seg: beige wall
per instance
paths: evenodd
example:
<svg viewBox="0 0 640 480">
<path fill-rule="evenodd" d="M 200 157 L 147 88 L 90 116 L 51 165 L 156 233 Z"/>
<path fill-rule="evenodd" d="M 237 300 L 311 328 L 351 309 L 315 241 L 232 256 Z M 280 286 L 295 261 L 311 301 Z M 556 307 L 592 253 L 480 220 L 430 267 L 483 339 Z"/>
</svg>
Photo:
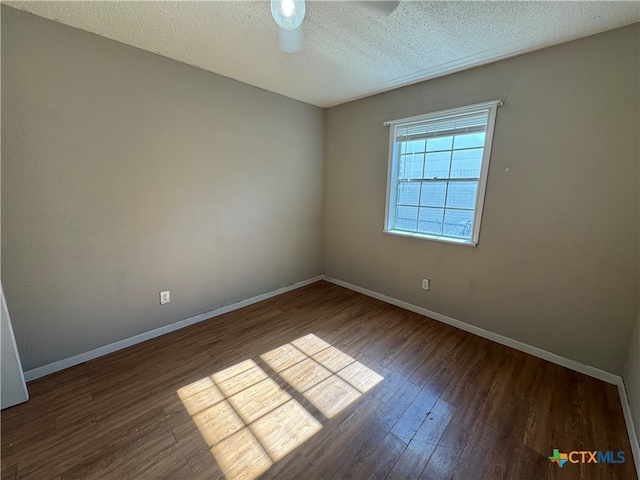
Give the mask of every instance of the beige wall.
<svg viewBox="0 0 640 480">
<path fill-rule="evenodd" d="M 328 109 L 325 119 L 324 271 L 327 275 L 382 293 L 601 369 L 620 374 L 638 311 L 639 227 L 638 183 L 639 80 L 638 25 L 624 28 Z M 382 121 L 504 97 L 505 104 L 498 112 L 484 212 L 478 248 L 471 248 L 383 234 L 388 143 L 388 131 Z M 420 290 L 420 278 L 431 279 L 431 291 Z"/>
<path fill-rule="evenodd" d="M 2 279 L 23 364 L 27 370 L 102 346 L 243 299 L 321 274 L 321 205 L 323 149 L 323 110 L 113 41 L 2 6 Z M 171 304 L 159 306 L 159 290 L 171 290 Z"/>
</svg>

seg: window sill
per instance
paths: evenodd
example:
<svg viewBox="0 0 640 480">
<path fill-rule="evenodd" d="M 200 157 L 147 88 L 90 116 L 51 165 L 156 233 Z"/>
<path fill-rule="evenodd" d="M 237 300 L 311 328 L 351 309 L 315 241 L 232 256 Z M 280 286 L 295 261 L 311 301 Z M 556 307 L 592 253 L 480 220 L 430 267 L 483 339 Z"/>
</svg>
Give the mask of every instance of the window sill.
<svg viewBox="0 0 640 480">
<path fill-rule="evenodd" d="M 432 235 L 420 233 L 403 231 L 401 230 L 384 230 L 383 232 L 386 234 L 415 238 L 419 239 L 439 242 L 470 247 L 477 247 L 477 242 L 473 242 L 469 240 L 459 239 L 449 237 Z"/>
</svg>

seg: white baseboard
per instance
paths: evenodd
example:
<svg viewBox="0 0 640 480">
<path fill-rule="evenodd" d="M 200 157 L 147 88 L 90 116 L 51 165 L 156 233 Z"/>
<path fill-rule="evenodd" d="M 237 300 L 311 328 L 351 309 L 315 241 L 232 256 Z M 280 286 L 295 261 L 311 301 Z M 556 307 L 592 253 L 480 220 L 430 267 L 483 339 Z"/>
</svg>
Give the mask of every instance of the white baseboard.
<svg viewBox="0 0 640 480">
<path fill-rule="evenodd" d="M 617 375 L 566 358 L 547 351 L 481 328 L 406 302 L 330 277 L 324 275 L 324 280 L 368 296 L 439 321 L 468 332 L 540 358 L 612 384 L 617 385 L 621 377 Z"/>
<path fill-rule="evenodd" d="M 633 418 L 631 414 L 630 404 L 629 404 L 623 379 L 621 376 L 617 385 L 625 421 L 635 463 L 637 476 L 640 480 L 640 444 L 634 426 Z"/>
<path fill-rule="evenodd" d="M 93 350 L 26 371 L 24 375 L 26 381 L 30 381 L 44 376 L 88 361 L 119 350 L 157 337 L 241 308 L 302 287 L 323 279 L 322 274 L 321 275 L 244 300 L 167 325 L 132 337 L 103 346 Z"/>
<path fill-rule="evenodd" d="M 368 296 L 447 324 L 476 335 L 548 361 L 617 386 L 634 459 L 638 476 L 640 479 L 640 448 L 637 436 L 635 432 L 633 421 L 622 377 L 618 375 L 575 361 L 513 339 L 489 331 L 409 303 L 367 289 L 353 284 L 324 275 L 323 279 L 329 282 Z"/>
</svg>

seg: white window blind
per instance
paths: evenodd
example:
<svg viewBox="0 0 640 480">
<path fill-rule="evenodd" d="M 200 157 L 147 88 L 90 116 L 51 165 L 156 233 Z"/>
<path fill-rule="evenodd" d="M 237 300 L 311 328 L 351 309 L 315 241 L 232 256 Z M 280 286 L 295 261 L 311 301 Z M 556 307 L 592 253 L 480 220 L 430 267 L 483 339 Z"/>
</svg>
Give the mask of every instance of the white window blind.
<svg viewBox="0 0 640 480">
<path fill-rule="evenodd" d="M 389 172 L 385 226 L 386 232 L 473 245 L 477 244 L 488 168 L 495 113 L 499 102 L 491 103 L 438 112 L 391 122 Z"/>
</svg>

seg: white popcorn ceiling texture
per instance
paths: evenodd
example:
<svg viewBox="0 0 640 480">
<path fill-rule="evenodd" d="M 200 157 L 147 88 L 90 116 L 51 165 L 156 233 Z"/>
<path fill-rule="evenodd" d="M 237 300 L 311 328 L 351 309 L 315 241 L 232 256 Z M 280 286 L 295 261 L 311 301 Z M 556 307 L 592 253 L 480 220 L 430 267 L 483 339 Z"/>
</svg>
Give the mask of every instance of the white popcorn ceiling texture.
<svg viewBox="0 0 640 480">
<path fill-rule="evenodd" d="M 401 1 L 392 13 L 360 1 L 307 1 L 303 48 L 296 54 L 279 52 L 277 27 L 271 17 L 269 0 L 256 1 L 91 1 L 3 2 L 13 7 L 143 49 L 280 94 L 322 107 L 332 106 L 372 94 L 594 34 L 640 21 L 640 2 L 529 2 L 525 1 L 505 2 Z"/>
</svg>

